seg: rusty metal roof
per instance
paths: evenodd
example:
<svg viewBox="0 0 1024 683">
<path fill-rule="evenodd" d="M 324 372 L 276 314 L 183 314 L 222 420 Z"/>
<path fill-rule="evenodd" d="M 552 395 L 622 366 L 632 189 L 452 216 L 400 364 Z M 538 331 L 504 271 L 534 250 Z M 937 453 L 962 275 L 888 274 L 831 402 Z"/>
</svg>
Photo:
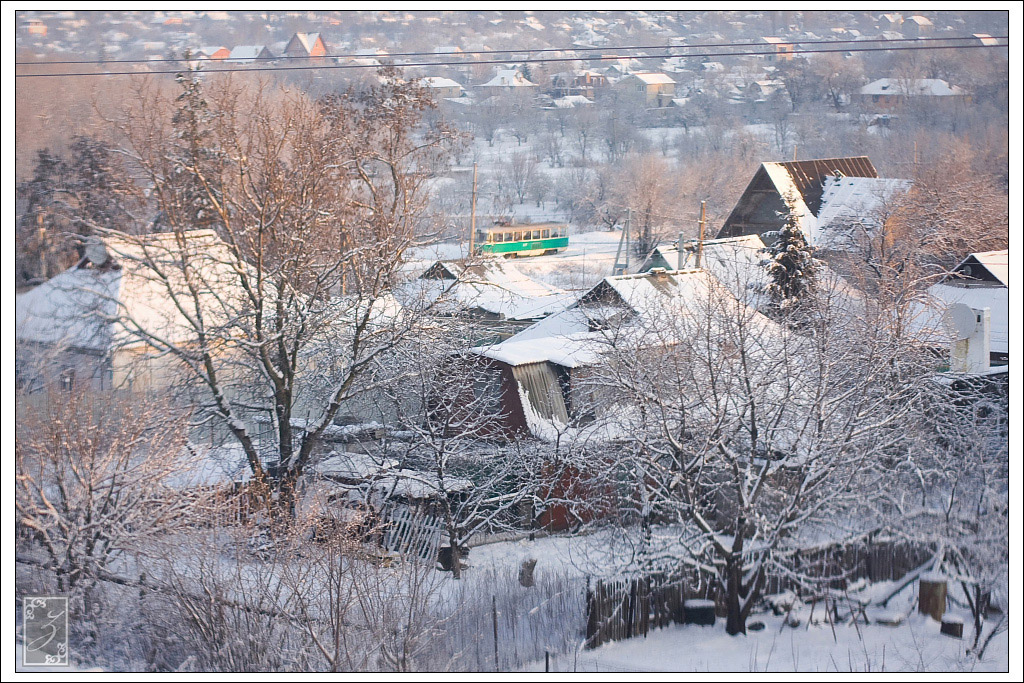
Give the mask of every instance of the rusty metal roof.
<svg viewBox="0 0 1024 683">
<path fill-rule="evenodd" d="M 783 162 L 775 162 L 788 171 L 809 210 L 816 216 L 819 212 L 826 176 L 843 176 L 877 178 L 877 171 L 867 156 L 860 156 Z"/>
</svg>

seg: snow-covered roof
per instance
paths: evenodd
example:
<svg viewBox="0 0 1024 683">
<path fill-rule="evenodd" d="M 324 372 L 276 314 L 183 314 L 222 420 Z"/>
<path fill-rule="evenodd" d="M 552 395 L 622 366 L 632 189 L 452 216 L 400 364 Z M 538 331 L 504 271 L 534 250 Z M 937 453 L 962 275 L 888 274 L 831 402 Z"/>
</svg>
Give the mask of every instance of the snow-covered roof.
<svg viewBox="0 0 1024 683">
<path fill-rule="evenodd" d="M 520 271 L 513 263 L 501 258 L 491 258 L 464 268 L 454 263 L 438 262 L 424 271 L 440 279 L 420 279 L 405 293 L 407 302 L 409 292 L 436 302 L 435 309 L 441 312 L 477 309 L 507 320 L 535 320 L 562 310 L 573 301 L 573 296 L 562 289 L 529 277 Z"/>
<path fill-rule="evenodd" d="M 320 37 L 320 33 L 308 33 L 298 32 L 295 35 L 307 53 L 311 53 L 317 41 Z"/>
<path fill-rule="evenodd" d="M 461 88 L 462 86 L 457 82 L 451 79 L 442 77 L 425 77 L 418 80 L 421 86 L 431 88 Z"/>
<path fill-rule="evenodd" d="M 728 296 L 728 290 L 706 270 L 657 270 L 651 272 L 607 277 L 569 308 L 546 318 L 499 344 L 474 348 L 473 353 L 513 366 L 542 362 L 547 362 L 570 368 L 592 365 L 597 362 L 606 346 L 604 328 L 631 329 L 642 335 L 645 328 L 663 327 L 670 318 L 698 313 L 715 291 L 715 297 Z M 768 319 L 753 312 L 754 317 L 764 324 L 771 324 Z M 662 336 L 655 343 L 671 343 L 672 339 Z M 733 299 L 735 306 L 744 307 L 743 303 Z"/>
<path fill-rule="evenodd" d="M 647 73 L 636 73 L 630 74 L 640 80 L 644 83 L 649 85 L 668 84 L 675 84 L 674 80 L 666 74 L 649 72 Z"/>
<path fill-rule="evenodd" d="M 478 87 L 533 87 L 537 85 L 526 79 L 522 73 L 514 69 L 504 69 L 498 71 L 492 79 Z"/>
<path fill-rule="evenodd" d="M 745 303 L 756 307 L 760 305 L 760 291 L 766 280 L 766 272 L 761 263 L 765 259 L 764 244 L 757 234 L 704 241 L 700 265 L 726 286 L 735 297 Z M 657 247 L 645 263 L 641 267 L 641 271 L 657 267 L 692 269 L 697 267 L 697 242 L 683 243 L 682 263 L 680 267 L 678 243 Z"/>
<path fill-rule="evenodd" d="M 238 61 L 247 62 L 254 61 L 267 48 L 263 45 L 241 45 L 233 48 L 227 59 L 230 61 Z"/>
<path fill-rule="evenodd" d="M 932 96 L 959 96 L 964 94 L 962 89 L 956 86 L 952 86 L 947 82 L 941 79 L 920 79 L 904 80 L 892 78 L 881 78 L 862 87 L 858 92 L 862 95 L 909 95 Z"/>
<path fill-rule="evenodd" d="M 594 104 L 594 102 L 585 96 L 579 95 L 569 95 L 564 97 L 553 100 L 554 107 L 563 108 L 573 108 L 577 106 L 582 106 Z"/>
<path fill-rule="evenodd" d="M 927 18 L 919 15 L 913 15 L 906 20 L 916 24 L 920 26 L 933 26 L 933 22 Z"/>
<path fill-rule="evenodd" d="M 87 256 L 80 263 L 16 298 L 16 324 L 18 340 L 52 345 L 69 346 L 103 353 L 117 347 L 144 345 L 130 328 L 139 327 L 174 344 L 192 339 L 192 328 L 169 297 L 167 287 L 154 276 L 152 271 L 139 263 L 146 252 L 157 262 L 166 262 L 164 272 L 173 286 L 186 290 L 180 268 L 174 267 L 175 255 L 181 253 L 175 233 L 156 233 L 143 238 L 127 239 L 108 237 L 87 249 Z M 211 230 L 194 230 L 183 234 L 187 252 L 192 255 L 192 266 L 202 272 L 204 280 L 218 285 L 219 291 L 207 296 L 229 297 L 234 283 L 233 259 L 227 245 Z"/>
<path fill-rule="evenodd" d="M 997 280 L 1005 287 L 1008 287 L 1008 272 L 1009 250 L 999 250 L 995 251 L 981 252 L 971 254 L 960 263 L 954 270 L 966 275 L 965 266 L 971 264 L 972 261 L 976 261 L 981 265 Z"/>
<path fill-rule="evenodd" d="M 880 211 L 897 196 L 908 191 L 913 184 L 909 179 L 829 176 L 825 180 L 823 193 L 817 221 L 808 221 L 808 231 L 804 233 L 809 243 L 816 247 L 837 250 L 848 250 L 856 247 L 860 235 L 865 231 L 871 232 L 880 226 Z"/>
</svg>

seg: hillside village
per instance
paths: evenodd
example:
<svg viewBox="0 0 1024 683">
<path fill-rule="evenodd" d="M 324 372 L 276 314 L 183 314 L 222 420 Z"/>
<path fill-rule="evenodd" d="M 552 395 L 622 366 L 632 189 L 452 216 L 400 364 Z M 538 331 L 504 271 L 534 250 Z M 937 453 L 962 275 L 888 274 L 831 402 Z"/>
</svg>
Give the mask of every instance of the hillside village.
<svg viewBox="0 0 1024 683">
<path fill-rule="evenodd" d="M 72 665 L 146 671 L 488 671 L 1009 670 L 1009 512 L 1010 357 L 1007 13 L 1001 12 L 732 11 L 414 12 L 18 11 L 18 74 L 62 73 L 69 97 L 36 116 L 49 77 L 19 82 L 17 289 L 18 596 L 68 595 Z M 123 100 L 84 111 L 75 82 L 125 88 Z M 137 603 L 145 626 L 135 631 L 110 606 Z M 900 52 L 921 39 L 935 51 Z M 772 660 L 777 639 L 790 653 Z"/>
</svg>

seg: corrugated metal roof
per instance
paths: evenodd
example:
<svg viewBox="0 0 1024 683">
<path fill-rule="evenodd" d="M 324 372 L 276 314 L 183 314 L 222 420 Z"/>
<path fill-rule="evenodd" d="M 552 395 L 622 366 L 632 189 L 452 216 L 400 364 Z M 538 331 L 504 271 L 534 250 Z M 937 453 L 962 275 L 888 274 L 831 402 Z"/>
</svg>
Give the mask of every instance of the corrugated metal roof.
<svg viewBox="0 0 1024 683">
<path fill-rule="evenodd" d="M 826 176 L 848 176 L 878 178 L 877 171 L 867 156 L 832 158 L 785 162 L 773 162 L 788 172 L 808 209 L 816 216 L 820 209 Z"/>
</svg>

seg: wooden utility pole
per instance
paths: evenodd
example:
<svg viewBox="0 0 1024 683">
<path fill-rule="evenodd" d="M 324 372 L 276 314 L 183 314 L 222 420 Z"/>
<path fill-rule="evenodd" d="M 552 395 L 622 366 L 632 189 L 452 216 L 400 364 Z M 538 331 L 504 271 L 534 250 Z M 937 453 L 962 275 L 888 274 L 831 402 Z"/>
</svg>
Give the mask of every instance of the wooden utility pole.
<svg viewBox="0 0 1024 683">
<path fill-rule="evenodd" d="M 474 162 L 473 173 L 473 182 L 471 204 L 471 227 L 469 243 L 469 257 L 472 258 L 474 254 L 474 250 L 476 217 L 477 178 L 477 164 Z"/>
<path fill-rule="evenodd" d="M 625 243 L 625 250 L 624 259 L 625 267 L 624 274 L 628 274 L 629 270 L 630 254 L 630 243 L 631 221 L 631 216 L 632 210 L 628 207 L 627 212 L 626 226 Z"/>
<path fill-rule="evenodd" d="M 798 145 L 794 144 L 793 158 L 793 162 L 797 161 L 797 155 Z"/>
<path fill-rule="evenodd" d="M 706 201 L 702 200 L 701 203 L 701 207 L 699 227 L 699 235 L 696 259 L 696 268 L 701 268 L 702 258 L 703 244 L 705 237 L 706 209 Z"/>
<path fill-rule="evenodd" d="M 629 261 L 629 235 L 631 224 L 631 209 L 627 209 L 627 217 L 625 226 L 620 236 L 620 239 L 614 262 L 612 275 L 619 275 L 628 273 Z M 625 246 L 625 260 L 620 260 L 623 254 L 624 244 Z"/>
</svg>

